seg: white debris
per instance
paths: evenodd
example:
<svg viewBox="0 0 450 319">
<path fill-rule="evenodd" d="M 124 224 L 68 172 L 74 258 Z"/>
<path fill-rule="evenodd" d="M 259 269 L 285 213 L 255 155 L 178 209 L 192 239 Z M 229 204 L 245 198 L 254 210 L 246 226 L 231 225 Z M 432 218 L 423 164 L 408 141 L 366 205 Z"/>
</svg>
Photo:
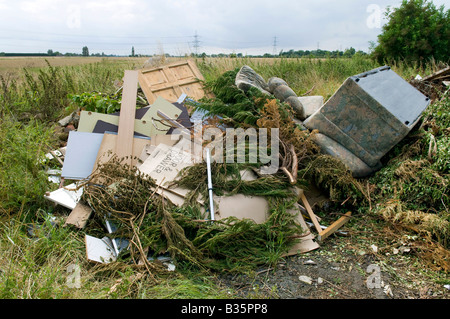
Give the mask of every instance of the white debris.
<svg viewBox="0 0 450 319">
<path fill-rule="evenodd" d="M 385 287 L 384 285 L 384 292 L 387 296 L 392 297 L 393 297 L 392 288 L 391 290 L 390 285 L 386 285 Z"/>
<path fill-rule="evenodd" d="M 300 276 L 298 277 L 300 281 L 301 281 L 310 285 L 312 284 L 312 279 L 311 277 L 302 275 L 303 276 Z"/>
</svg>

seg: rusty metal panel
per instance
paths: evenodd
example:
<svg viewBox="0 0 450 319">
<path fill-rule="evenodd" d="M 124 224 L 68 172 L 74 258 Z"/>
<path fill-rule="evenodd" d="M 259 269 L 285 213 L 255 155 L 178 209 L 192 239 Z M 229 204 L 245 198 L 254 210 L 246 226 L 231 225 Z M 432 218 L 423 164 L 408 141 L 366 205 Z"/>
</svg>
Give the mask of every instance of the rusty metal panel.
<svg viewBox="0 0 450 319">
<path fill-rule="evenodd" d="M 305 121 L 304 125 L 310 129 L 317 129 L 321 133 L 335 140 L 365 162 L 369 167 L 376 167 L 380 159 L 394 146 L 405 137 L 417 122 L 430 102 L 428 98 L 399 76 L 388 67 L 381 67 L 376 69 L 357 75 L 348 78 L 328 101 Z"/>
</svg>

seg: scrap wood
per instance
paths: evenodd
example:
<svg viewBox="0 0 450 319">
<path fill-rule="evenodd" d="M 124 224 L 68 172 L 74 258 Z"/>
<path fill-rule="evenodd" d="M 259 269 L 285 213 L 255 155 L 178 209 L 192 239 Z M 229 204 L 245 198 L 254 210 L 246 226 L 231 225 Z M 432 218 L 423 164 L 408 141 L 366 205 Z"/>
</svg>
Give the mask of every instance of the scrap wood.
<svg viewBox="0 0 450 319">
<path fill-rule="evenodd" d="M 324 230 L 319 232 L 318 239 L 320 241 L 324 240 L 326 238 L 335 232 L 350 219 L 351 215 L 351 211 L 349 211 Z"/>
<path fill-rule="evenodd" d="M 348 221 L 351 215 L 351 212 L 348 212 L 330 226 L 325 228 L 319 224 L 318 217 L 314 213 L 311 207 L 304 194 L 303 190 L 297 188 L 297 192 L 300 193 L 299 195 L 317 232 L 318 232 L 318 239 L 320 242 L 335 232 L 343 225 Z"/>
<path fill-rule="evenodd" d="M 119 119 L 118 135 L 115 149 L 116 155 L 120 158 L 126 157 L 126 161 L 131 167 L 131 156 L 133 152 L 133 137 L 136 106 L 136 100 L 138 81 L 138 71 L 125 70 L 125 72 L 120 114 Z"/>
<path fill-rule="evenodd" d="M 65 223 L 64 226 L 66 226 L 70 224 L 73 225 L 78 228 L 83 229 L 92 213 L 93 210 L 89 206 L 84 204 L 80 202 L 78 202 L 75 207 L 72 211 L 67 218 Z"/>
<path fill-rule="evenodd" d="M 450 76 L 450 67 L 446 67 L 446 68 L 440 70 L 423 78 L 422 81 L 432 81 L 436 80 Z"/>
<path fill-rule="evenodd" d="M 439 98 L 439 92 L 444 92 L 447 87 L 446 83 L 450 80 L 450 67 L 446 67 L 423 78 L 419 78 L 413 79 L 410 82 L 413 86 L 425 95 L 429 97 L 432 101 Z"/>
<path fill-rule="evenodd" d="M 312 210 L 312 209 L 304 194 L 303 190 L 300 190 L 300 198 L 302 201 L 307 211 L 309 216 L 315 227 L 318 233 L 320 233 L 322 229 L 318 221 L 316 216 Z"/>
<path fill-rule="evenodd" d="M 298 165 L 298 158 L 295 151 L 295 148 L 293 144 L 287 144 L 280 139 L 281 144 L 284 149 L 284 156 L 279 155 L 282 163 L 280 169 L 288 178 L 291 184 L 294 185 L 297 183 Z"/>
<path fill-rule="evenodd" d="M 146 98 L 149 103 L 153 103 L 157 97 L 163 97 L 171 102 L 175 102 L 183 93 L 190 96 L 195 100 L 199 100 L 203 97 L 209 95 L 203 90 L 203 86 L 201 82 L 204 78 L 193 60 L 183 60 L 150 69 L 143 69 L 139 70 L 139 83 Z"/>
</svg>

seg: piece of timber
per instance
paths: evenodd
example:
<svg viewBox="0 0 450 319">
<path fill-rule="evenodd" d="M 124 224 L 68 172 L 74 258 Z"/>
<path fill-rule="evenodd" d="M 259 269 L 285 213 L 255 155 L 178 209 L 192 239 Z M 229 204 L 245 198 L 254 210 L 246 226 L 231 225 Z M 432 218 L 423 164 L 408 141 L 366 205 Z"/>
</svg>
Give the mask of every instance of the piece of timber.
<svg viewBox="0 0 450 319">
<path fill-rule="evenodd" d="M 91 207 L 80 202 L 78 202 L 75 207 L 69 215 L 64 225 L 65 226 L 69 224 L 73 225 L 78 228 L 83 229 L 85 226 L 92 212 L 92 211 Z"/>
<path fill-rule="evenodd" d="M 320 233 L 322 229 L 321 228 L 319 223 L 310 205 L 305 196 L 303 191 L 301 191 L 300 194 L 300 199 L 302 200 L 303 204 L 305 207 L 311 220 L 313 223 L 318 233 Z"/>
<path fill-rule="evenodd" d="M 349 220 L 351 216 L 351 212 L 349 211 L 324 230 L 318 233 L 318 240 L 321 241 L 323 240 L 332 234 L 337 230 Z"/>
<path fill-rule="evenodd" d="M 121 107 L 119 119 L 118 134 L 115 152 L 119 158 L 125 158 L 126 163 L 131 166 L 131 158 L 133 151 L 133 146 L 134 124 L 136 108 L 136 101 L 138 82 L 138 71 L 130 70 L 125 70 L 124 81 L 122 94 Z"/>
</svg>

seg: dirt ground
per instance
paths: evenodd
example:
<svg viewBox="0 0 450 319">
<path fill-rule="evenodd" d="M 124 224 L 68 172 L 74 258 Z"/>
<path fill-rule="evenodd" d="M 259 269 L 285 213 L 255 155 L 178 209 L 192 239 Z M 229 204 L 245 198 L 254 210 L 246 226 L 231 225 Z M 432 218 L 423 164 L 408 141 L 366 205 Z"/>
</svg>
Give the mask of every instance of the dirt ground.
<svg viewBox="0 0 450 319">
<path fill-rule="evenodd" d="M 255 274 L 235 276 L 231 275 L 223 276 L 220 280 L 223 285 L 233 288 L 241 297 L 293 299 L 450 299 L 450 290 L 444 286 L 449 283 L 450 276 L 446 273 L 435 269 L 423 260 L 418 243 L 423 240 L 417 236 L 399 232 L 382 223 L 369 225 L 365 219 L 359 217 L 353 221 L 353 225 L 348 228 L 344 226 L 342 230 L 348 231 L 348 236 L 333 235 L 325 239 L 317 250 L 311 251 L 304 254 L 289 257 L 272 269 L 259 269 Z"/>
</svg>

